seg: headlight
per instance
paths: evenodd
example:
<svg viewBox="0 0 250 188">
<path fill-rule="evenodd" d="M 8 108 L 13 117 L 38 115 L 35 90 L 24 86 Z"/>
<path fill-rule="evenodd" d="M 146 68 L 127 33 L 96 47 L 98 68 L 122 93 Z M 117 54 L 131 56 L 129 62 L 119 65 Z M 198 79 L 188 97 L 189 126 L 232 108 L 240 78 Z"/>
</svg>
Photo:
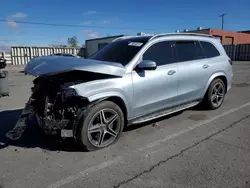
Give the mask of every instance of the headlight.
<svg viewBox="0 0 250 188">
<path fill-rule="evenodd" d="M 66 98 L 74 96 L 77 96 L 77 93 L 74 88 L 67 88 L 63 89 L 63 97 Z"/>
</svg>

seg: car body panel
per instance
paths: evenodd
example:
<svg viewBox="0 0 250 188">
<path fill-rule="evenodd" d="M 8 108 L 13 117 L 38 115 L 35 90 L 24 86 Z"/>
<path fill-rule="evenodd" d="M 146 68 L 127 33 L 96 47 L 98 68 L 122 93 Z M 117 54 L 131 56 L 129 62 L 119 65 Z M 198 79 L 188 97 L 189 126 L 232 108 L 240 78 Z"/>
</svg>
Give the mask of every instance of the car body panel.
<svg viewBox="0 0 250 188">
<path fill-rule="evenodd" d="M 167 107 L 172 106 L 176 103 L 177 93 L 177 87 L 178 79 L 177 74 L 168 75 L 169 70 L 174 70 L 178 73 L 176 65 L 171 64 L 169 65 L 159 66 L 154 70 L 132 71 L 132 78 L 134 90 L 134 101 L 133 105 L 134 111 L 134 116 L 138 116 L 150 113 L 157 110 Z"/>
<path fill-rule="evenodd" d="M 204 90 L 206 87 L 207 82 L 213 74 L 215 70 L 217 65 L 216 64 L 218 61 L 218 57 L 214 58 L 196 60 L 178 63 L 179 68 L 179 72 L 178 89 L 178 97 L 179 103 L 191 101 L 196 100 L 203 98 L 204 94 Z"/>
<path fill-rule="evenodd" d="M 131 81 L 131 75 L 129 72 L 127 75 L 126 73 L 123 77 L 115 78 L 111 78 L 99 80 L 96 80 L 79 84 L 71 86 L 70 87 L 74 89 L 79 96 L 82 96 L 86 98 L 91 102 L 102 98 L 111 97 L 118 97 L 123 100 L 124 104 L 126 105 L 127 111 L 127 116 L 128 118 L 132 118 L 133 114 L 133 109 L 131 106 L 133 103 L 133 87 Z"/>
<path fill-rule="evenodd" d="M 126 70 L 121 64 L 117 63 L 99 61 L 93 60 L 74 57 L 56 56 L 45 56 L 43 57 L 35 58 L 30 61 L 26 66 L 24 71 L 28 74 L 36 76 L 53 74 L 57 74 L 63 72 L 71 71 L 73 70 L 86 71 L 104 74 L 117 76 L 121 77 L 125 74 Z"/>
</svg>

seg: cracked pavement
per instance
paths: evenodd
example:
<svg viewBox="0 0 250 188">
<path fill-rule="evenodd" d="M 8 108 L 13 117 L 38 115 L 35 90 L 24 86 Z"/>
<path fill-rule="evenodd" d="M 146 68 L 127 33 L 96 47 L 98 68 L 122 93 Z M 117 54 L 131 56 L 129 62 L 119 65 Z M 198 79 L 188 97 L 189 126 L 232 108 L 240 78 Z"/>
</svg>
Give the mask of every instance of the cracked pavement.
<svg viewBox="0 0 250 188">
<path fill-rule="evenodd" d="M 227 133 L 225 133 L 228 129 L 233 128 L 238 125 L 238 126 L 242 126 L 240 129 L 243 129 L 247 127 L 250 136 L 250 130 L 248 126 L 250 123 L 250 118 L 249 120 L 250 115 L 247 115 L 238 121 L 219 131 L 197 142 L 193 145 L 182 150 L 177 154 L 170 157 L 165 160 L 159 162 L 153 166 L 149 169 L 144 171 L 125 181 L 121 182 L 117 185 L 113 186 L 116 188 L 121 187 L 234 187 L 231 185 L 235 184 L 234 188 L 235 187 L 239 186 L 241 187 L 245 185 L 245 187 L 250 186 L 250 183 L 248 186 L 248 182 L 250 175 L 250 165 L 249 166 L 246 173 L 243 173 L 243 177 L 245 174 L 245 182 L 233 182 L 232 180 L 227 182 L 223 182 L 224 186 L 221 185 L 222 181 L 220 184 L 211 184 L 214 182 L 207 182 L 207 185 L 204 185 L 205 182 L 199 181 L 204 178 L 201 174 L 197 174 L 201 177 L 199 178 L 195 177 L 191 178 L 196 180 L 190 185 L 190 182 L 183 181 L 172 183 L 170 178 L 172 173 L 176 171 L 174 168 L 173 172 L 169 172 L 169 170 L 173 170 L 168 166 L 172 166 L 165 163 L 172 161 L 170 162 L 180 161 L 184 159 L 179 159 L 179 157 L 185 158 L 189 158 L 188 163 L 187 160 L 183 163 L 188 166 L 190 162 L 195 160 L 195 157 L 193 157 L 193 153 L 200 152 L 199 149 L 210 150 L 210 158 L 214 158 L 212 151 L 211 145 L 214 144 L 220 147 L 227 147 L 229 151 L 237 148 L 239 152 L 245 152 L 249 153 L 246 155 L 250 156 L 250 150 L 237 145 L 233 145 L 229 143 L 221 141 L 222 140 L 212 139 L 218 135 L 222 136 L 223 138 L 227 136 Z M 229 169 L 230 165 L 226 165 L 222 167 L 225 169 Z M 159 173 L 160 170 L 166 171 L 166 174 Z M 250 163 L 250 159 L 246 160 L 246 164 L 250 164 Z M 238 124 L 244 121 L 245 119 L 244 126 Z M 199 159 L 198 165 L 203 165 Z M 155 174 L 161 174 L 161 176 L 156 177 Z M 235 161 L 239 160 L 239 158 L 233 160 Z M 205 163 L 210 161 L 211 160 L 206 160 Z M 183 168 L 181 165 L 179 171 Z M 216 167 L 213 167 L 213 170 L 216 170 Z M 189 168 L 185 170 L 191 171 Z M 239 172 L 233 175 L 238 175 Z M 233 169 L 237 171 L 240 169 Z M 174 167 L 175 169 L 179 164 Z M 198 171 L 195 168 L 194 171 Z M 206 171 L 208 167 L 207 165 Z M 225 174 L 228 172 L 224 172 Z M 154 180 L 157 179 L 157 181 Z"/>
<path fill-rule="evenodd" d="M 94 152 L 81 152 L 71 140 L 61 141 L 55 138 L 45 137 L 29 126 L 24 139 L 14 143 L 10 143 L 5 139 L 4 135 L 15 123 L 21 111 L 13 108 L 23 107 L 30 94 L 29 89 L 33 77 L 26 76 L 14 69 L 10 69 L 10 97 L 0 99 L 0 107 L 3 111 L 0 114 L 0 187 L 16 187 L 20 188 L 33 187 L 48 187 L 52 188 L 61 187 L 117 187 L 121 188 L 130 187 L 156 188 L 167 187 L 227 187 L 241 187 L 245 188 L 250 187 L 250 78 L 250 62 L 233 62 L 234 78 L 232 87 L 225 99 L 224 105 L 220 109 L 212 111 L 205 111 L 193 108 L 177 114 L 159 119 L 156 121 L 134 127 L 124 132 L 118 142 L 110 147 Z"/>
</svg>

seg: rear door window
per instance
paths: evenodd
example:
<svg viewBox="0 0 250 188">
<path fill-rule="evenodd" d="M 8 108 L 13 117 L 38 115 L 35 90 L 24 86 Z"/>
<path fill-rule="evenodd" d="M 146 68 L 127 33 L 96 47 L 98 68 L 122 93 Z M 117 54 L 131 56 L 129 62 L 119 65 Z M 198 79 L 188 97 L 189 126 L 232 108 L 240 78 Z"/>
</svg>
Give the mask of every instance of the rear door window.
<svg viewBox="0 0 250 188">
<path fill-rule="evenodd" d="M 159 42 L 150 46 L 144 54 L 143 56 L 143 60 L 150 60 L 156 62 L 157 66 L 159 66 L 173 63 L 174 62 L 173 51 L 172 42 L 166 41 L 162 41 L 164 42 Z"/>
<path fill-rule="evenodd" d="M 201 59 L 205 58 L 205 56 L 202 48 L 199 42 L 197 41 L 176 41 L 175 44 L 175 49 L 177 56 L 177 60 L 180 62 L 185 61 L 189 61 L 194 60 Z"/>
<path fill-rule="evenodd" d="M 202 42 L 200 42 L 203 48 L 205 55 L 207 58 L 219 56 L 220 54 L 219 52 L 214 45 L 208 42 L 200 41 Z"/>
</svg>

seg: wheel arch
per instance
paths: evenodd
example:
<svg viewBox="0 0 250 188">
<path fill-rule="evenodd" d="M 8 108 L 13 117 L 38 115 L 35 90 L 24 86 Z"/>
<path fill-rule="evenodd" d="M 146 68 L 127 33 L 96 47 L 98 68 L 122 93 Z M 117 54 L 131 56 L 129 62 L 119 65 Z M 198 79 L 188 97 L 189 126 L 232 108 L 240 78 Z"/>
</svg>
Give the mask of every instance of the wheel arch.
<svg viewBox="0 0 250 188">
<path fill-rule="evenodd" d="M 100 102 L 104 100 L 108 100 L 113 102 L 117 104 L 121 109 L 123 111 L 125 120 L 126 120 L 131 116 L 131 112 L 128 100 L 127 99 L 122 93 L 118 92 L 106 92 L 108 93 L 103 93 L 95 95 L 88 97 L 89 102 L 93 102 L 98 101 Z"/>
<path fill-rule="evenodd" d="M 205 96 L 205 94 L 206 94 L 208 90 L 210 85 L 211 85 L 212 81 L 218 78 L 219 78 L 224 82 L 226 91 L 227 93 L 228 83 L 227 78 L 225 73 L 223 72 L 220 72 L 213 74 L 209 79 L 206 84 L 205 91 L 204 89 L 204 94 L 203 96 Z"/>
</svg>

